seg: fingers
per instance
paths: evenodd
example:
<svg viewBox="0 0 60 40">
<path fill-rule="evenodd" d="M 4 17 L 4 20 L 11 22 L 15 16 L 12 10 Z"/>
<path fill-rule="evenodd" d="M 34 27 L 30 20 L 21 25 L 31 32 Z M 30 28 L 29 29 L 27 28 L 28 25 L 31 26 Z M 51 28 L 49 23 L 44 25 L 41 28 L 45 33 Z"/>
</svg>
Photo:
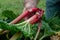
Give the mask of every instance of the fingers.
<svg viewBox="0 0 60 40">
<path fill-rule="evenodd" d="M 23 11 L 24 12 L 27 10 L 33 9 L 28 7 L 27 8 L 25 7 Z M 26 20 L 30 17 L 28 16 L 23 19 Z"/>
</svg>

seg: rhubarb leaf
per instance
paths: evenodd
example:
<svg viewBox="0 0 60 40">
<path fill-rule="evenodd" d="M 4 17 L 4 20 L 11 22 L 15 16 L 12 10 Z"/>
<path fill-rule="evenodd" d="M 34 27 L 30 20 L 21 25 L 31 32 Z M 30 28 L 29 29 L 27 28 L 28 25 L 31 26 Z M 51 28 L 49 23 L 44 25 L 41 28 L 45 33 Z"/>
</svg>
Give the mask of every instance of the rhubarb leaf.
<svg viewBox="0 0 60 40">
<path fill-rule="evenodd" d="M 20 31 L 26 36 L 32 36 L 35 30 L 33 30 L 33 26 L 35 26 L 28 23 L 24 22 L 23 21 L 23 25 L 22 23 L 16 24 L 10 24 L 3 21 L 0 21 L 0 28 L 5 30 L 16 31 Z"/>
<path fill-rule="evenodd" d="M 14 14 L 16 13 L 13 13 L 13 11 L 5 10 L 2 12 L 2 16 L 6 17 L 12 20 L 16 18 L 18 16 Z"/>
</svg>

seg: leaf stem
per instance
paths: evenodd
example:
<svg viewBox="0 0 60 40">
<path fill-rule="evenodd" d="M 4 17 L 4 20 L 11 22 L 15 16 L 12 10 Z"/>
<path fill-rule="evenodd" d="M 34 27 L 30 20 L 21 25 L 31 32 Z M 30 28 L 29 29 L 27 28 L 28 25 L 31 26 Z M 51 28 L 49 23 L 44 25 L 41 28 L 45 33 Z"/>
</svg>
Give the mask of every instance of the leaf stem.
<svg viewBox="0 0 60 40">
<path fill-rule="evenodd" d="M 38 30 L 34 39 L 35 40 L 37 40 L 38 34 L 39 36 L 40 29 L 42 24 L 40 23 L 38 23 Z"/>
</svg>

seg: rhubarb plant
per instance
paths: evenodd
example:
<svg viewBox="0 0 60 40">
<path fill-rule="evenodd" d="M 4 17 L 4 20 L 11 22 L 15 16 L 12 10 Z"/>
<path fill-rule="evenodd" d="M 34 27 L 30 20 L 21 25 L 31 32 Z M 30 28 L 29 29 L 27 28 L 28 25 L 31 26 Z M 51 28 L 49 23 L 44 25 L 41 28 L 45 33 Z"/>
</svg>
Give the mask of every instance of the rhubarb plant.
<svg viewBox="0 0 60 40">
<path fill-rule="evenodd" d="M 29 37 L 35 35 L 34 33 L 37 32 L 36 30 L 37 30 L 37 25 L 35 24 L 33 25 L 26 21 L 22 22 L 22 23 L 18 23 L 18 24 L 11 24 L 3 21 L 0 21 L 0 27 L 1 29 L 10 30 L 10 31 L 16 31 L 16 32 L 19 31 L 19 32 L 22 32 L 22 34 L 24 34 L 25 36 L 29 36 Z M 57 22 L 59 22 L 60 23 L 59 21 L 56 22 L 57 19 L 60 20 L 60 19 L 57 18 L 56 16 L 55 18 L 52 18 L 52 20 L 50 22 L 42 21 L 42 27 L 41 27 L 41 30 L 44 30 L 43 32 L 42 31 L 40 33 L 42 33 L 42 37 L 41 34 L 40 35 L 41 37 L 40 37 L 40 40 L 43 40 L 45 37 L 51 36 L 51 35 L 54 35 L 59 32 L 60 29 L 59 28 L 60 28 L 60 26 L 58 26 L 57 28 L 54 28 L 54 26 L 56 27 L 56 25 L 58 25 Z M 55 29 L 59 29 L 59 30 L 57 30 L 55 31 Z M 53 24 L 52 26 L 51 24 Z M 56 24 L 55 26 L 54 24 Z M 34 28 L 36 29 L 34 30 Z M 48 23 L 50 23 L 48 24 Z M 54 22 L 54 23 L 53 22 Z M 51 26 L 50 25 L 51 25 Z M 53 27 L 53 28 L 52 27 Z"/>
<path fill-rule="evenodd" d="M 42 12 L 40 12 L 41 10 L 35 13 L 32 17 L 30 17 L 28 20 L 22 22 L 20 22 L 16 24 L 16 22 L 18 22 L 18 20 L 15 19 L 15 21 L 14 20 L 13 21 L 9 23 L 9 22 L 7 22 L 3 20 L 0 20 L 0 29 L 3 29 L 3 30 L 9 30 L 9 31 L 21 32 L 22 35 L 22 38 L 24 38 L 24 39 L 28 37 L 33 40 L 36 35 L 38 29 L 38 22 L 36 22 L 40 20 L 42 24 L 42 27 L 40 28 L 40 32 L 39 33 L 40 36 L 38 36 L 38 38 L 36 39 L 43 40 L 44 38 L 48 37 L 48 36 L 55 35 L 55 34 L 58 34 L 59 35 L 59 31 L 60 31 L 60 20 L 59 17 L 54 17 L 49 20 L 45 20 L 45 16 L 43 16 L 42 21 L 41 21 L 41 16 L 43 15 L 41 14 Z M 4 16 L 8 18 L 11 18 L 9 19 L 10 20 L 10 19 L 14 19 L 17 16 L 11 17 L 12 15 L 15 15 L 13 14 L 11 15 L 11 16 L 8 16 L 4 14 L 4 15 L 2 14 Z M 24 14 L 26 13 L 26 15 L 23 15 L 23 16 L 18 16 L 18 18 L 19 20 L 21 19 L 24 17 L 28 14 L 28 11 L 22 14 Z M 19 19 L 19 17 L 21 18 Z M 15 22 L 15 21 L 17 21 Z M 23 36 L 25 36 L 23 37 Z M 10 14 L 11 14 L 11 13 Z M 58 20 L 58 21 L 57 21 Z M 20 36 L 21 37 L 21 36 Z M 25 37 L 25 38 L 24 37 Z"/>
<path fill-rule="evenodd" d="M 17 24 L 11 24 L 1 21 L 0 22 L 0 28 L 6 30 L 16 31 L 20 31 L 26 36 L 27 36 L 31 35 L 33 31 L 32 28 L 34 25 L 29 24 L 31 23 L 24 22 Z"/>
</svg>

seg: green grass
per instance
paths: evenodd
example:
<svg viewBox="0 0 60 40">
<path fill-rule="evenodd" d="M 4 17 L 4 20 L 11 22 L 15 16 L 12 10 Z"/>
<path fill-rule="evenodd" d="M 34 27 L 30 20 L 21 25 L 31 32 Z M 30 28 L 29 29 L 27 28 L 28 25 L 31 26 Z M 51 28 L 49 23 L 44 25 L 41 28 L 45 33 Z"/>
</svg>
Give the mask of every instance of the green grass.
<svg viewBox="0 0 60 40">
<path fill-rule="evenodd" d="M 15 14 L 19 14 L 22 13 L 23 7 L 24 9 L 23 0 L 0 0 L 0 14 L 5 10 L 10 10 L 14 12 Z M 45 9 L 45 0 L 40 0 L 39 4 L 36 6 L 43 9 Z"/>
<path fill-rule="evenodd" d="M 41 8 L 45 10 L 46 3 L 45 5 L 46 0 L 40 0 L 37 6 L 37 7 Z"/>
<path fill-rule="evenodd" d="M 0 0 L 0 13 L 5 10 L 10 10 L 14 12 L 16 14 L 18 14 L 22 12 L 23 6 L 23 1 L 19 0 Z"/>
</svg>

